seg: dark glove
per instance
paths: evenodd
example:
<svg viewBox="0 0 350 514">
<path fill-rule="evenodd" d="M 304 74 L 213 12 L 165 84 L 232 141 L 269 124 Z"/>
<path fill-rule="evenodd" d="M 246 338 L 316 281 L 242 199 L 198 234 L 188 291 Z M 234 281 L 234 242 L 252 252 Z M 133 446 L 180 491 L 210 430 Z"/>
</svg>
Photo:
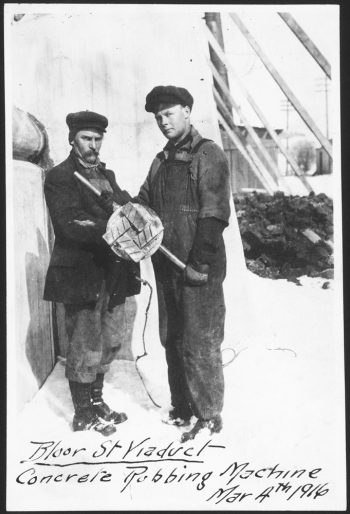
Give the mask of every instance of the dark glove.
<svg viewBox="0 0 350 514">
<path fill-rule="evenodd" d="M 196 270 L 201 271 L 199 267 L 205 264 L 211 265 L 215 260 L 222 233 L 227 224 L 228 223 L 214 217 L 198 219 L 197 228 L 192 248 L 190 253 L 189 260 Z"/>
<path fill-rule="evenodd" d="M 198 271 L 191 266 L 193 265 L 188 264 L 184 270 L 184 274 L 185 282 L 190 285 L 195 286 L 200 286 L 205 284 L 208 280 L 208 274 L 209 266 L 203 266 L 201 271 Z"/>
<path fill-rule="evenodd" d="M 100 196 L 97 199 L 98 204 L 106 211 L 108 215 L 112 214 L 114 210 L 113 208 L 114 204 L 113 193 L 109 191 L 103 190 L 105 191 L 102 191 Z"/>
<path fill-rule="evenodd" d="M 121 190 L 119 194 L 118 196 L 117 194 L 117 203 L 121 205 L 124 205 L 130 201 L 132 201 L 133 200 L 130 194 L 125 190 Z"/>
</svg>

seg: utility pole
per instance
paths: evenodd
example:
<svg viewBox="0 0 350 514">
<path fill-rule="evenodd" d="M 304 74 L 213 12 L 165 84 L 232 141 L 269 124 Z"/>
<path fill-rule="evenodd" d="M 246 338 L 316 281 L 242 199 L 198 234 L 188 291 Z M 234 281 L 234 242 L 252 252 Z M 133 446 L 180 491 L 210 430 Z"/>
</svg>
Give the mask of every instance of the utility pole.
<svg viewBox="0 0 350 514">
<path fill-rule="evenodd" d="M 329 104 L 328 99 L 329 87 L 329 80 L 325 74 L 324 76 L 317 79 L 316 80 L 316 92 L 324 92 L 325 96 L 325 114 L 326 136 L 328 140 L 329 138 Z"/>
<path fill-rule="evenodd" d="M 289 151 L 289 116 L 290 112 L 294 109 L 291 103 L 288 99 L 283 99 L 281 102 L 281 110 L 286 113 L 286 149 L 288 153 Z M 289 164 L 287 159 L 286 162 L 286 175 L 289 175 Z"/>
</svg>

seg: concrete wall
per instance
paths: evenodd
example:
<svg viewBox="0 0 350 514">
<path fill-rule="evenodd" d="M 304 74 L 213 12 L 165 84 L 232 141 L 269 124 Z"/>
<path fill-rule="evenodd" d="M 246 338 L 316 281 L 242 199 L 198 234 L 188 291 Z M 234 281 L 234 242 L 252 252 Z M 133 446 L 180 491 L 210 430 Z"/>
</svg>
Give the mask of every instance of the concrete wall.
<svg viewBox="0 0 350 514">
<path fill-rule="evenodd" d="M 15 387 L 11 395 L 16 395 L 16 404 L 19 409 L 34 396 L 51 371 L 54 365 L 54 358 L 51 311 L 51 305 L 42 299 L 43 295 L 44 281 L 49 260 L 48 225 L 47 212 L 42 190 L 43 173 L 42 169 L 33 164 L 21 161 L 14 160 L 11 172 L 13 179 L 14 191 L 13 200 L 7 214 L 12 216 L 11 221 L 15 232 L 8 245 L 8 287 L 9 295 L 14 301 L 8 303 L 8 352 L 10 363 L 14 365 L 11 369 Z M 19 183 L 23 187 L 15 187 Z"/>
</svg>

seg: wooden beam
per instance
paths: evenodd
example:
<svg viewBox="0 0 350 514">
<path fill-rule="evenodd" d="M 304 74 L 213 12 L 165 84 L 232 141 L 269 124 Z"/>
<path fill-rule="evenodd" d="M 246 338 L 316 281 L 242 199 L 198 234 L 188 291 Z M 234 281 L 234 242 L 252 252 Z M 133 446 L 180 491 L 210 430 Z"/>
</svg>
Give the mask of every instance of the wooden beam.
<svg viewBox="0 0 350 514">
<path fill-rule="evenodd" d="M 266 181 L 272 189 L 271 191 L 275 191 L 278 189 L 278 185 L 272 180 L 270 174 L 263 163 L 258 157 L 255 151 L 252 146 L 242 142 L 238 134 L 236 134 L 235 130 L 230 127 L 227 122 L 227 126 L 231 129 L 234 135 L 240 142 L 242 146 L 246 151 L 246 155 L 242 155 L 244 156 L 255 173 L 258 176 L 259 180 L 265 184 Z M 216 89 L 214 84 L 213 89 L 214 97 L 216 101 L 217 105 L 223 108 L 225 105 L 219 93 Z M 225 111 L 227 118 L 232 120 L 232 116 L 229 111 Z M 231 141 L 237 146 L 232 137 L 230 137 Z M 258 175 L 256 172 L 256 167 L 259 173 Z M 226 132 L 228 133 L 227 129 L 225 128 Z M 249 157 L 249 160 L 246 158 Z"/>
<path fill-rule="evenodd" d="M 224 128 L 228 136 L 231 140 L 237 149 L 248 163 L 252 170 L 264 186 L 268 193 L 273 194 L 277 189 L 277 188 L 270 175 L 264 167 L 259 169 L 241 141 L 237 135 L 229 126 L 225 120 L 218 111 L 218 119 Z"/>
<path fill-rule="evenodd" d="M 209 43 L 232 75 L 246 98 L 269 133 L 271 137 L 287 160 L 290 164 L 294 172 L 300 179 L 308 192 L 312 192 L 313 189 L 293 158 L 287 150 L 261 110 L 243 83 L 238 74 L 224 52 L 220 47 L 208 28 L 207 33 Z"/>
<path fill-rule="evenodd" d="M 260 170 L 252 159 L 248 152 L 246 150 L 243 144 L 233 130 L 229 126 L 219 111 L 218 113 L 218 118 L 220 122 L 223 126 L 228 136 L 249 164 L 253 171 L 269 193 L 272 194 L 277 190 L 276 184 L 273 181 L 269 173 L 265 169 L 263 166 Z"/>
<path fill-rule="evenodd" d="M 324 243 L 332 252 L 334 249 L 334 245 L 332 241 L 330 240 L 325 240 L 323 239 L 316 233 L 311 229 L 308 228 L 303 230 L 300 232 L 314 244 Z"/>
<path fill-rule="evenodd" d="M 332 157 L 332 145 L 319 129 L 314 121 L 291 90 L 287 84 L 272 64 L 236 13 L 230 13 L 230 17 L 245 37 L 275 81 L 294 107 L 311 131 L 313 133 L 327 153 Z"/>
<path fill-rule="evenodd" d="M 256 133 L 254 129 L 251 126 L 247 118 L 241 108 L 234 100 L 230 92 L 227 87 L 224 83 L 216 69 L 214 65 L 210 62 L 209 64 L 211 68 L 213 75 L 220 87 L 225 96 L 230 103 L 232 107 L 241 118 L 243 122 L 246 129 L 254 142 L 261 152 L 265 159 L 268 164 L 272 174 L 278 186 L 278 179 L 282 183 L 284 187 L 287 192 L 291 193 L 291 190 L 284 177 L 282 177 L 278 168 L 276 164 Z"/>
<path fill-rule="evenodd" d="M 232 112 L 228 109 L 224 101 L 221 96 L 219 91 L 215 88 L 215 84 L 213 87 L 214 98 L 216 102 L 218 107 L 220 107 L 228 122 L 232 122 L 232 125 L 234 125 L 233 120 Z"/>
<path fill-rule="evenodd" d="M 204 16 L 205 18 L 206 25 L 208 29 L 215 39 L 220 47 L 224 52 L 224 40 L 222 30 L 221 16 L 219 12 L 206 12 Z M 228 77 L 226 68 L 217 56 L 216 53 L 209 49 L 210 55 L 211 60 L 217 69 L 228 88 L 229 86 Z M 230 110 L 229 103 L 226 107 Z M 220 90 L 219 86 L 218 88 L 219 92 Z"/>
<path fill-rule="evenodd" d="M 259 157 L 255 150 L 251 145 L 247 143 L 246 145 L 246 149 L 248 153 L 259 170 L 265 170 L 265 174 L 268 174 L 268 172 L 265 167 L 262 161 Z M 279 185 L 277 185 L 277 190 L 280 190 Z"/>
<path fill-rule="evenodd" d="M 329 79 L 331 79 L 331 66 L 327 59 L 323 55 L 310 38 L 293 17 L 290 13 L 284 12 L 278 12 L 278 14 L 296 36 L 306 49 L 311 55 L 322 69 Z"/>
</svg>

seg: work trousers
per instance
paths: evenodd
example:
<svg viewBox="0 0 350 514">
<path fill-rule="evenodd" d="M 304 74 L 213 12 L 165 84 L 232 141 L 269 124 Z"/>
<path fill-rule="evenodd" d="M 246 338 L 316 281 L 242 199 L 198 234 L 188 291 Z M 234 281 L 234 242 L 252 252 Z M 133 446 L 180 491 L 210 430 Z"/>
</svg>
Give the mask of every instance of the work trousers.
<svg viewBox="0 0 350 514">
<path fill-rule="evenodd" d="M 224 380 L 222 364 L 221 345 L 224 335 L 225 308 L 222 281 L 214 278 L 209 279 L 208 283 L 202 286 L 190 286 L 185 284 L 181 273 L 173 272 L 159 280 L 156 272 L 159 312 L 160 339 L 165 349 L 168 368 L 168 377 L 173 408 L 187 411 L 189 405 L 197 418 L 206 420 L 214 417 L 222 412 L 224 393 Z"/>
<path fill-rule="evenodd" d="M 84 383 L 92 383 L 95 379 L 97 373 L 107 373 L 110 364 L 116 356 L 124 342 L 126 326 L 125 303 L 115 306 L 111 312 L 107 310 L 109 295 L 103 282 L 99 298 L 97 303 L 71 304 L 65 304 L 65 322 L 69 342 L 66 357 L 66 376 L 69 380 Z"/>
</svg>

